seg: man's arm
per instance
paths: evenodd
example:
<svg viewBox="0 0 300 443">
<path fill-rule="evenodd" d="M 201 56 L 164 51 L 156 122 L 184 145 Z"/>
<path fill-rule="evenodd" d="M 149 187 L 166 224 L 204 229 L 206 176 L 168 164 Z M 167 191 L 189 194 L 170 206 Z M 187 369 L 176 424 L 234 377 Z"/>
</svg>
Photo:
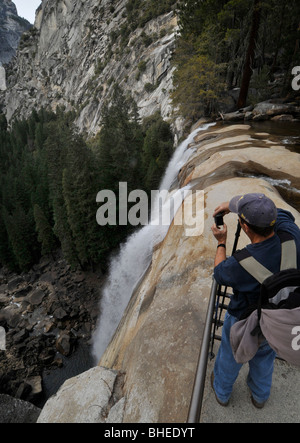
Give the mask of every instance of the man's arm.
<svg viewBox="0 0 300 443">
<path fill-rule="evenodd" d="M 218 242 L 217 250 L 215 260 L 214 267 L 215 267 L 226 259 L 226 251 L 227 231 L 227 227 L 225 223 L 224 224 L 223 229 L 221 230 L 217 228 L 216 224 L 215 224 L 211 227 L 214 236 Z M 229 202 L 224 202 L 219 205 L 215 210 L 213 216 L 214 218 L 218 213 L 222 212 L 226 214 L 230 213 L 229 206 Z M 223 246 L 218 246 L 221 245 L 225 245 L 225 247 Z"/>
<path fill-rule="evenodd" d="M 225 260 L 226 260 L 226 251 L 227 231 L 227 225 L 224 223 L 223 229 L 221 231 L 215 224 L 211 227 L 214 236 L 218 242 L 216 255 L 215 258 L 214 267 L 218 266 L 219 264 Z"/>
</svg>

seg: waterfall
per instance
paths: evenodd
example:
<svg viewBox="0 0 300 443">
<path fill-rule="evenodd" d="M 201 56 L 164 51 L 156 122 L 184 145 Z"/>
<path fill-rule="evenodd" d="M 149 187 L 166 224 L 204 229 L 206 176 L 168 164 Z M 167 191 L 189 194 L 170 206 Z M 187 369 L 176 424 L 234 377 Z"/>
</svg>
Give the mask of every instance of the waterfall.
<svg viewBox="0 0 300 443">
<path fill-rule="evenodd" d="M 108 279 L 103 290 L 100 305 L 100 315 L 97 327 L 93 337 L 93 355 L 98 362 L 109 343 L 119 323 L 137 284 L 140 280 L 151 262 L 153 246 L 163 240 L 168 230 L 169 226 L 157 222 L 164 216 L 161 212 L 170 210 L 169 204 L 162 207 L 156 201 L 152 208 L 151 217 L 151 222 L 132 235 L 128 239 L 121 247 L 117 256 L 111 258 Z M 176 178 L 180 169 L 186 162 L 193 152 L 193 150 L 187 148 L 199 131 L 205 130 L 216 123 L 204 125 L 192 132 L 186 140 L 179 145 L 170 161 L 160 186 L 161 191 L 168 191 Z M 174 215 L 181 204 L 183 197 L 182 189 L 173 192 L 172 198 L 174 202 Z"/>
</svg>

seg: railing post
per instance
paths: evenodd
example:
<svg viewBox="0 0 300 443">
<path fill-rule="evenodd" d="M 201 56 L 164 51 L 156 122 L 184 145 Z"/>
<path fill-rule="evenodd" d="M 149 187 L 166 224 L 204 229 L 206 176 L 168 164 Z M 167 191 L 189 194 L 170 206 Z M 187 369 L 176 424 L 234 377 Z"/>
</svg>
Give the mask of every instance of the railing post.
<svg viewBox="0 0 300 443">
<path fill-rule="evenodd" d="M 208 359 L 209 348 L 211 336 L 211 332 L 213 319 L 213 315 L 215 306 L 217 290 L 217 283 L 215 279 L 213 279 L 209 303 L 206 318 L 205 325 L 201 349 L 199 356 L 197 368 L 189 411 L 187 423 L 199 423 L 202 405 L 206 374 Z"/>
</svg>

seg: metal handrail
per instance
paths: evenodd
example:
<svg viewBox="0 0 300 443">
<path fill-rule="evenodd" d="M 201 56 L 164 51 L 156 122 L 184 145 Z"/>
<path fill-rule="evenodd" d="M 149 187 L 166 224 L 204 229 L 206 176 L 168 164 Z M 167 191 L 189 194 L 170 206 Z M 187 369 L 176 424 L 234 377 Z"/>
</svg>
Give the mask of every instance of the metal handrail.
<svg viewBox="0 0 300 443">
<path fill-rule="evenodd" d="M 209 347 L 211 338 L 211 334 L 213 319 L 213 315 L 215 307 L 218 284 L 213 277 L 213 282 L 211 290 L 210 298 L 206 318 L 205 325 L 202 343 L 198 361 L 197 369 L 194 383 L 193 392 L 188 415 L 187 423 L 199 423 L 200 419 L 203 397 L 205 382 L 207 367 L 209 351 Z"/>
</svg>

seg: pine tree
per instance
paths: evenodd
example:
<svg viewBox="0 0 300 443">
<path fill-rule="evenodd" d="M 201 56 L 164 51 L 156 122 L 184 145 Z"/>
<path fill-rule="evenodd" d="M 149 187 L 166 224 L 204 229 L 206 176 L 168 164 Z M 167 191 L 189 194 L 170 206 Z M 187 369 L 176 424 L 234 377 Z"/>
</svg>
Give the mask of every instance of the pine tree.
<svg viewBox="0 0 300 443">
<path fill-rule="evenodd" d="M 96 221 L 96 196 L 99 190 L 99 181 L 96 160 L 84 141 L 81 136 L 74 134 L 72 146 L 68 150 L 66 167 L 63 173 L 63 194 L 66 205 L 69 225 L 70 225 L 78 257 L 83 266 L 88 265 L 92 266 L 100 261 L 109 249 L 109 245 Z"/>
<path fill-rule="evenodd" d="M 72 134 L 71 129 L 64 120 L 57 122 L 51 121 L 48 125 L 48 136 L 45 145 L 47 159 L 50 200 L 50 204 L 53 212 L 54 226 L 54 232 L 60 242 L 64 256 L 68 262 L 74 266 L 79 263 L 72 233 L 68 220 L 67 207 L 63 195 L 63 188 L 62 183 L 63 175 L 63 171 L 66 165 L 66 159 L 68 146 L 72 146 Z"/>
<path fill-rule="evenodd" d="M 144 177 L 144 183 L 148 193 L 152 190 L 158 189 L 160 181 L 173 151 L 173 136 L 168 123 L 164 122 L 160 114 L 158 113 L 145 123 L 146 131 L 142 153 L 142 169 Z"/>
<path fill-rule="evenodd" d="M 15 271 L 17 269 L 17 265 L 16 260 L 12 251 L 11 244 L 10 244 L 8 235 L 4 219 L 5 208 L 1 206 L 0 211 L 0 264 L 5 265 L 6 265 L 11 269 Z"/>
<path fill-rule="evenodd" d="M 75 267 L 80 264 L 75 247 L 74 241 L 68 220 L 67 211 L 64 200 L 61 196 L 57 196 L 53 199 L 54 225 L 54 233 L 60 241 L 62 251 L 64 256 L 68 263 Z"/>
<path fill-rule="evenodd" d="M 8 212 L 4 209 L 3 213 L 4 221 L 10 242 L 12 247 L 12 251 L 16 260 L 16 262 L 20 270 L 23 271 L 29 270 L 32 265 L 35 261 L 31 245 L 34 237 L 28 218 L 23 209 L 20 205 L 18 205 L 12 215 L 8 214 Z"/>
<path fill-rule="evenodd" d="M 105 163 L 106 167 L 103 171 L 103 182 L 110 185 L 104 189 L 110 189 L 117 192 L 118 188 L 118 183 L 122 181 L 128 183 L 128 189 L 132 190 L 138 185 L 140 178 L 137 166 L 140 162 L 140 153 L 143 141 L 141 129 L 137 119 L 136 107 L 130 97 L 125 97 L 122 91 L 119 87 L 115 87 L 112 98 L 110 103 L 106 103 L 103 109 L 102 124 L 102 129 L 100 135 L 100 147 L 99 145 L 100 154 L 99 159 L 101 164 Z M 108 171 L 107 167 L 111 168 Z"/>
<path fill-rule="evenodd" d="M 41 244 L 41 251 L 42 255 L 47 254 L 45 255 L 52 254 L 56 247 L 57 246 L 54 234 L 53 235 L 53 230 L 46 217 L 43 211 L 38 204 L 34 204 L 34 217 L 36 226 L 36 230 L 38 234 L 38 240 Z"/>
</svg>

